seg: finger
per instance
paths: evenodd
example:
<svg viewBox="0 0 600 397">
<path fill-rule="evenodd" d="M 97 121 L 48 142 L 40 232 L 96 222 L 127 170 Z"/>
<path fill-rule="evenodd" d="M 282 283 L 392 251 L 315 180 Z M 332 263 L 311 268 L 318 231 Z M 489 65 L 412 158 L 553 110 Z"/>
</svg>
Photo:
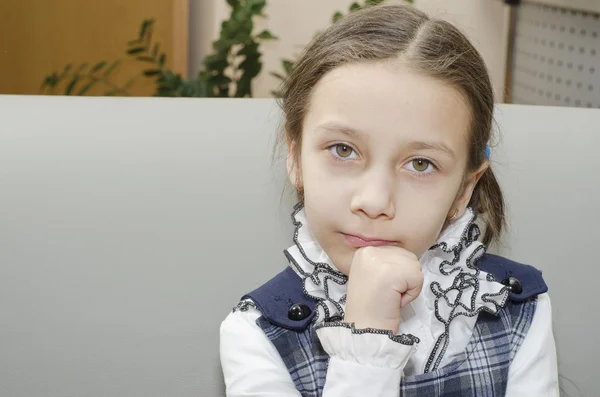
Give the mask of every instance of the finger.
<svg viewBox="0 0 600 397">
<path fill-rule="evenodd" d="M 401 286 L 405 288 L 403 290 L 397 291 L 402 293 L 401 304 L 402 308 L 406 304 L 412 301 L 418 297 L 422 290 L 423 284 L 423 276 L 422 272 L 419 271 L 415 272 L 411 272 L 403 275 L 404 278 Z"/>
<path fill-rule="evenodd" d="M 383 255 L 382 256 L 386 259 L 391 259 L 400 257 L 409 259 L 412 261 L 418 261 L 418 257 L 410 251 L 400 247 L 394 246 L 385 246 L 383 247 L 379 247 L 380 251 Z"/>
<path fill-rule="evenodd" d="M 415 287 L 407 290 L 402 294 L 401 301 L 401 307 L 403 307 L 414 300 L 419 296 L 422 291 L 422 283 Z"/>
<path fill-rule="evenodd" d="M 412 295 L 407 292 L 407 293 L 402 294 L 401 299 L 401 308 L 403 308 L 408 304 L 415 300 L 418 296 L 418 293 L 416 296 Z"/>
</svg>

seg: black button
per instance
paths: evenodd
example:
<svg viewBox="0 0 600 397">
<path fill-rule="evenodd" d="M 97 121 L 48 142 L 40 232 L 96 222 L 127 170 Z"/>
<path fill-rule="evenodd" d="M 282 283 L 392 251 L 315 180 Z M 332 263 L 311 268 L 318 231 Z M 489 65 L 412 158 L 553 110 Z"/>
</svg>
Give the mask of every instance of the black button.
<svg viewBox="0 0 600 397">
<path fill-rule="evenodd" d="M 300 321 L 305 319 L 311 314 L 311 310 L 310 309 L 307 305 L 303 304 L 295 304 L 290 307 L 290 308 L 288 312 L 288 318 L 291 320 L 296 321 Z"/>
<path fill-rule="evenodd" d="M 514 294 L 518 294 L 522 293 L 523 290 L 521 282 L 516 278 L 514 277 L 510 277 L 502 281 L 502 285 L 503 284 L 509 287 L 510 291 Z"/>
</svg>

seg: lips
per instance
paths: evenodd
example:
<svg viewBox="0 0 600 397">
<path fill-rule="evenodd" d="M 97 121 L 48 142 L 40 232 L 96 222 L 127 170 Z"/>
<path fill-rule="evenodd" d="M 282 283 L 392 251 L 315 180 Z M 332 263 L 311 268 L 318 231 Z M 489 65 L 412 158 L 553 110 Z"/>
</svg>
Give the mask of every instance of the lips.
<svg viewBox="0 0 600 397">
<path fill-rule="evenodd" d="M 370 238 L 363 236 L 353 235 L 342 233 L 342 235 L 347 244 L 355 248 L 360 248 L 370 246 L 376 247 L 392 245 L 396 245 L 398 244 L 394 241 L 385 240 Z"/>
</svg>

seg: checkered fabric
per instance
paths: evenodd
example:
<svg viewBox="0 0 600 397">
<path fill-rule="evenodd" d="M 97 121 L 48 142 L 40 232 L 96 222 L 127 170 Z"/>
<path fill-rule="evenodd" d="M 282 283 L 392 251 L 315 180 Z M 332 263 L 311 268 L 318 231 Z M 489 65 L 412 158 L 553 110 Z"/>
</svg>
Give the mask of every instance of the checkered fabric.
<svg viewBox="0 0 600 397">
<path fill-rule="evenodd" d="M 422 396 L 435 397 L 474 396 L 497 397 L 505 395 L 508 378 L 509 367 L 517 351 L 524 340 L 535 313 L 537 297 L 523 302 L 508 301 L 496 316 L 486 312 L 480 313 L 471 339 L 464 352 L 447 365 L 434 371 L 418 375 L 403 377 L 400 386 L 400 397 Z M 321 396 L 325 383 L 329 357 L 322 347 L 312 324 L 302 331 L 293 331 L 272 324 L 262 316 L 256 321 L 279 352 L 298 390 L 303 397 L 314 397 Z"/>
</svg>

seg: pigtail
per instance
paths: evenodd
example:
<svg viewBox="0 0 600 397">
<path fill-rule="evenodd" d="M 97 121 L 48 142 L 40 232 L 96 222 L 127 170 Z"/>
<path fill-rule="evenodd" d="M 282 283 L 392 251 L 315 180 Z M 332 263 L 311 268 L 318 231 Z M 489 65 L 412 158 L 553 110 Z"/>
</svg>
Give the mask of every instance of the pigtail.
<svg viewBox="0 0 600 397">
<path fill-rule="evenodd" d="M 495 175 L 490 166 L 481 177 L 474 191 L 471 201 L 471 205 L 475 212 L 483 215 L 485 226 L 485 233 L 482 241 L 484 245 L 488 245 L 493 242 L 498 242 L 502 232 L 506 227 L 505 208 L 505 204 L 502 192 L 499 184 Z"/>
</svg>

